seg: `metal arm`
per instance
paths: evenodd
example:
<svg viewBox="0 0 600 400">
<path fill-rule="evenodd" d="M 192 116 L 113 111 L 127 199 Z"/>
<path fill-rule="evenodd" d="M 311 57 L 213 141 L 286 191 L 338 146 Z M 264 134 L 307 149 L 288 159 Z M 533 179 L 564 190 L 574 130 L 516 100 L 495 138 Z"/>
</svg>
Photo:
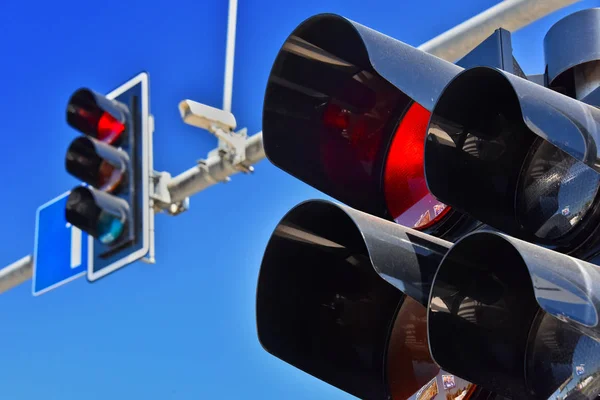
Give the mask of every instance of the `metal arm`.
<svg viewBox="0 0 600 400">
<path fill-rule="evenodd" d="M 33 256 L 29 255 L 7 266 L 0 270 L 0 293 L 8 290 L 32 278 Z"/>
<path fill-rule="evenodd" d="M 580 0 L 505 0 L 421 45 L 419 49 L 451 62 L 455 62 L 467 54 L 500 27 L 512 32 L 522 28 L 539 19 L 569 5 L 575 3 Z"/>
</svg>

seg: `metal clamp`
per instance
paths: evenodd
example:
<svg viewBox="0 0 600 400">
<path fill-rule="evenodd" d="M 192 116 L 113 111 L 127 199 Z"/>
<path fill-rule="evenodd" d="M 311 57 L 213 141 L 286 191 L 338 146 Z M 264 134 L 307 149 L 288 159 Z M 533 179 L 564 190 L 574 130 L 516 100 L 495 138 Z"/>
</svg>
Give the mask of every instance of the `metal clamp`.
<svg viewBox="0 0 600 400">
<path fill-rule="evenodd" d="M 219 139 L 217 151 L 222 158 L 227 158 L 228 160 L 234 167 L 242 172 L 252 172 L 249 168 L 244 165 L 246 158 L 247 129 L 244 128 L 237 132 L 225 132 L 219 129 L 216 130 L 212 133 Z"/>
<path fill-rule="evenodd" d="M 152 177 L 153 193 L 150 198 L 153 200 L 153 208 L 156 213 L 165 212 L 172 216 L 178 215 L 189 209 L 189 197 L 187 197 L 183 200 L 178 202 L 172 202 L 168 186 L 168 184 L 171 179 L 171 174 L 167 172 L 163 172 L 153 171 Z"/>
</svg>

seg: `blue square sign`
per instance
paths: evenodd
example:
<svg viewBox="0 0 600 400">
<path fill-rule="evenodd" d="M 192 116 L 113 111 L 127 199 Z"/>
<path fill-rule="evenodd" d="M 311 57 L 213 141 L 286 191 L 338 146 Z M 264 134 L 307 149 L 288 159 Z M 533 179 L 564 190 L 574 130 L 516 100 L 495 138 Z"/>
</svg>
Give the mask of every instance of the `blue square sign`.
<svg viewBox="0 0 600 400">
<path fill-rule="evenodd" d="M 37 296 L 47 292 L 86 274 L 88 263 L 88 235 L 77 228 L 67 223 L 65 216 L 65 208 L 69 191 L 37 208 L 33 265 L 32 290 L 33 295 Z"/>
</svg>

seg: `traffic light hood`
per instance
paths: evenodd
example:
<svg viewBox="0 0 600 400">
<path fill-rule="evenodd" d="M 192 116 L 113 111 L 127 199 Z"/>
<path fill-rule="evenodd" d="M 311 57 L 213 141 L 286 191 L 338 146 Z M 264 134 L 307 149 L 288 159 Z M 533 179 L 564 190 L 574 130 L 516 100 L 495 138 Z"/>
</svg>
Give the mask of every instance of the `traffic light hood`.
<svg viewBox="0 0 600 400">
<path fill-rule="evenodd" d="M 534 167 L 544 161 L 534 157 L 532 151 L 545 142 L 551 145 L 549 151 L 555 148 L 570 165 L 579 164 L 582 176 L 589 181 L 578 188 L 592 186 L 597 173 L 600 173 L 600 110 L 596 108 L 501 70 L 485 67 L 475 67 L 460 73 L 449 83 L 435 104 L 429 124 L 424 153 L 425 175 L 429 191 L 439 200 L 478 219 L 506 233 L 531 241 L 539 241 L 546 238 L 533 236 L 535 232 L 523 222 L 528 213 L 518 209 L 519 185 L 529 178 L 535 178 L 545 166 Z M 571 218 L 576 214 L 566 206 L 564 216 Z M 573 178 L 565 171 L 563 181 Z M 546 187 L 552 188 L 549 177 Z M 543 242 L 550 244 L 553 240 Z"/>
<path fill-rule="evenodd" d="M 600 60 L 600 8 L 589 8 L 570 14 L 557 22 L 550 28 L 544 38 L 544 54 L 548 84 L 552 87 L 560 87 L 568 93 L 574 94 L 571 86 L 575 85 L 575 74 L 573 69 L 584 64 Z"/>
<path fill-rule="evenodd" d="M 256 311 L 258 337 L 265 350 L 286 362 L 334 386 L 363 399 L 386 399 L 390 391 L 395 391 L 395 398 L 408 398 L 437 375 L 439 368 L 431 361 L 426 338 L 426 306 L 435 272 L 450 243 L 344 206 L 320 199 L 301 203 L 286 214 L 277 226 L 268 243 L 262 262 L 257 288 Z"/>
<path fill-rule="evenodd" d="M 568 378 L 574 369 L 571 359 L 577 346 L 582 340 L 595 343 L 597 352 L 600 347 L 600 326 L 599 322 L 600 302 L 600 269 L 591 264 L 500 233 L 492 232 L 475 232 L 464 237 L 451 248 L 440 265 L 434 280 L 428 307 L 428 325 L 429 345 L 433 359 L 444 369 L 509 398 L 546 398 Z"/>
<path fill-rule="evenodd" d="M 399 123 L 414 101 L 428 112 L 432 110 L 438 96 L 446 85 L 462 68 L 338 15 L 321 14 L 311 17 L 300 24 L 286 40 L 276 58 L 267 83 L 263 111 L 263 138 L 266 156 L 278 167 L 299 179 L 352 207 L 388 219 L 384 194 L 380 189 L 387 149 Z"/>
</svg>

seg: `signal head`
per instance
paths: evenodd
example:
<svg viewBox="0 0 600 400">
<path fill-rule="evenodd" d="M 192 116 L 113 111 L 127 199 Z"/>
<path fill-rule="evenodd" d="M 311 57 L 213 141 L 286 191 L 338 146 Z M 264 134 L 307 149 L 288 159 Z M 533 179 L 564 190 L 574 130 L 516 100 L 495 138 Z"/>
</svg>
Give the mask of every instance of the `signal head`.
<svg viewBox="0 0 600 400">
<path fill-rule="evenodd" d="M 83 230 L 104 244 L 112 244 L 117 241 L 123 234 L 127 227 L 127 223 L 129 215 L 129 205 L 124 200 L 100 191 L 91 188 L 79 187 L 72 190 L 68 197 L 66 207 L 66 220 L 72 224 Z"/>
<path fill-rule="evenodd" d="M 598 198 L 600 164 L 597 143 L 597 133 L 600 126 L 600 110 L 503 71 L 484 67 L 477 67 L 462 72 L 445 89 L 432 112 L 425 147 L 425 172 L 428 188 L 436 198 L 505 233 L 547 246 L 562 252 L 588 252 L 597 248 L 597 241 L 591 233 L 596 230 L 600 206 Z"/>
<path fill-rule="evenodd" d="M 69 173 L 84 182 L 98 189 L 106 192 L 115 193 L 126 183 L 127 173 L 127 169 L 129 165 L 129 156 L 123 151 L 99 141 L 85 136 L 82 136 L 75 139 L 71 144 L 68 149 L 66 157 L 66 168 Z"/>
<path fill-rule="evenodd" d="M 307 201 L 297 206 L 282 219 L 268 243 L 261 266 L 257 290 L 256 309 L 258 337 L 265 350 L 286 362 L 357 397 L 371 399 L 408 398 L 433 379 L 441 371 L 430 359 L 426 335 L 426 304 L 437 265 L 449 247 L 450 243 L 352 209 L 324 201 Z"/>
<path fill-rule="evenodd" d="M 288 37 L 277 56 L 269 77 L 263 106 L 263 137 L 266 156 L 278 167 L 314 187 L 356 209 L 437 235 L 445 235 L 463 224 L 474 224 L 473 220 L 453 211 L 435 199 L 428 191 L 423 174 L 422 153 L 427 122 L 436 97 L 461 68 L 340 16 L 329 14 L 321 14 L 306 20 Z"/>
<path fill-rule="evenodd" d="M 599 322 L 600 302 L 600 273 L 595 265 L 498 233 L 488 232 L 475 232 L 458 241 L 449 251 L 440 265 L 433 283 L 428 310 L 428 337 L 432 356 L 441 367 L 509 398 L 547 398 L 562 385 L 571 379 L 579 360 L 577 353 L 584 349 L 596 357 L 600 351 L 600 326 Z M 597 381 L 600 369 L 597 363 L 590 363 L 587 374 Z"/>
<path fill-rule="evenodd" d="M 84 88 L 78 90 L 70 97 L 67 109 L 67 122 L 83 134 L 72 141 L 67 151 L 65 162 L 66 172 L 90 186 L 76 188 L 70 193 L 65 210 L 68 221 L 90 235 L 89 245 L 88 280 L 95 281 L 145 256 L 154 247 L 152 222 L 154 215 L 150 206 L 152 159 L 152 148 L 149 79 L 148 73 L 143 72 L 120 85 L 105 96 Z"/>
<path fill-rule="evenodd" d="M 127 121 L 127 107 L 113 100 L 110 100 L 103 96 L 88 89 L 83 88 L 76 91 L 69 100 L 67 108 L 67 120 L 68 124 L 79 131 L 100 141 L 114 145 L 118 145 L 122 141 L 126 131 Z"/>
</svg>

